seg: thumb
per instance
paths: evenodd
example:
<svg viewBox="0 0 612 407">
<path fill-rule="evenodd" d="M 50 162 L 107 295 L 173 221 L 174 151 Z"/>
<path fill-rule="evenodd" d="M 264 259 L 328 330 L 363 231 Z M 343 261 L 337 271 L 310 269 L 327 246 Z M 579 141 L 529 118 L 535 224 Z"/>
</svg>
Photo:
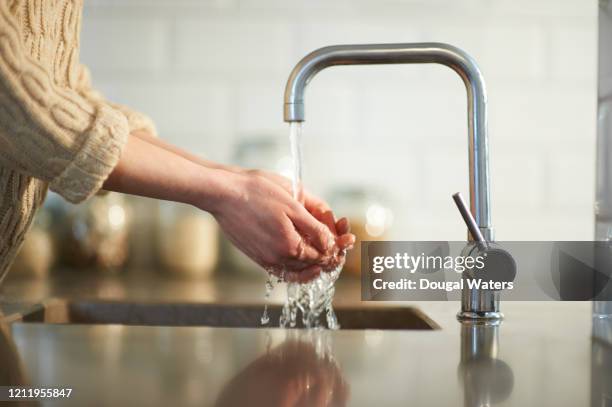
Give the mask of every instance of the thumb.
<svg viewBox="0 0 612 407">
<path fill-rule="evenodd" d="M 295 214 L 291 219 L 295 227 L 300 234 L 306 238 L 309 243 L 310 243 L 322 253 L 326 253 L 331 250 L 335 242 L 334 237 L 328 227 L 319 221 L 313 216 L 302 206 L 299 204 Z"/>
</svg>

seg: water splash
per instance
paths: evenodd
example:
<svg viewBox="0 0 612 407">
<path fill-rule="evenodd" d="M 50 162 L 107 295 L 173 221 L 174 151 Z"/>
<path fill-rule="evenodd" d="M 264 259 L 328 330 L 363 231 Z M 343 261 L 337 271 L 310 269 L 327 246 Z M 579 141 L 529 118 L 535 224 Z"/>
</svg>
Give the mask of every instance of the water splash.
<svg viewBox="0 0 612 407">
<path fill-rule="evenodd" d="M 306 328 L 321 328 L 338 329 L 339 327 L 333 307 L 332 303 L 335 290 L 335 283 L 341 271 L 341 267 L 337 269 L 329 272 L 322 272 L 318 277 L 311 281 L 306 283 L 288 283 L 287 288 L 287 297 L 283 307 L 279 323 L 281 327 L 296 327 L 298 320 L 298 314 L 301 314 L 301 319 L 302 325 Z"/>
<path fill-rule="evenodd" d="M 287 297 L 283 307 L 279 323 L 281 327 L 296 327 L 298 314 L 301 313 L 303 327 L 308 328 L 323 328 L 325 324 L 320 320 L 324 313 L 328 329 L 338 329 L 339 327 L 333 308 L 332 302 L 335 291 L 335 283 L 341 271 L 341 267 L 335 270 L 323 272 L 312 281 L 305 283 L 287 283 Z M 302 165 L 303 160 L 302 151 L 302 122 L 291 122 L 290 127 L 290 140 L 293 163 L 292 189 L 294 199 L 303 202 Z"/>
<path fill-rule="evenodd" d="M 284 328 L 288 327 L 293 328 L 298 325 L 298 315 L 301 314 L 301 323 L 306 328 L 319 328 L 340 329 L 332 304 L 335 289 L 335 285 L 343 266 L 339 266 L 336 270 L 322 272 L 318 277 L 307 283 L 287 283 L 287 296 L 279 320 L 279 325 Z M 302 123 L 293 121 L 290 125 L 290 142 L 293 161 L 292 191 L 294 199 L 303 203 L 302 165 Z M 266 291 L 265 298 L 268 299 L 273 289 L 272 270 L 267 270 L 269 274 L 266 284 Z M 261 320 L 262 325 L 268 324 L 270 319 L 268 313 L 268 308 L 266 303 Z M 282 271 L 278 282 L 284 280 Z"/>
</svg>

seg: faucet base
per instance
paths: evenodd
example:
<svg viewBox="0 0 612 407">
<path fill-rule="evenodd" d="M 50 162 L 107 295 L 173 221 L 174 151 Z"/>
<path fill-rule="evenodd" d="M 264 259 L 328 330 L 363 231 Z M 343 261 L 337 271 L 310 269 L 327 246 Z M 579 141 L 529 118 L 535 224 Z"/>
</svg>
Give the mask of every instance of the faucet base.
<svg viewBox="0 0 612 407">
<path fill-rule="evenodd" d="M 466 322 L 470 321 L 475 322 L 490 322 L 497 321 L 501 322 L 504 317 L 503 313 L 496 311 L 485 311 L 481 312 L 473 311 L 460 311 L 457 315 L 457 319 L 462 322 Z"/>
</svg>

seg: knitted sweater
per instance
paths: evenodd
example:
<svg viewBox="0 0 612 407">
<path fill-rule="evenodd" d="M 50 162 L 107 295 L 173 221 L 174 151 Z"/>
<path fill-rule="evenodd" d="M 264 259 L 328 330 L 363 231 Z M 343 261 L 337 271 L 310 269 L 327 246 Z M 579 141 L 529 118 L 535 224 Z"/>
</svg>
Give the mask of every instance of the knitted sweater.
<svg viewBox="0 0 612 407">
<path fill-rule="evenodd" d="M 153 131 L 151 123 L 146 117 L 121 106 L 109 103 L 91 88 L 87 69 L 79 63 L 79 35 L 83 0 L 0 0 L 0 280 L 4 276 L 20 245 L 36 211 L 40 207 L 48 187 L 73 203 L 80 202 L 98 191 L 120 158 L 122 148 L 131 130 L 146 129 Z"/>
</svg>

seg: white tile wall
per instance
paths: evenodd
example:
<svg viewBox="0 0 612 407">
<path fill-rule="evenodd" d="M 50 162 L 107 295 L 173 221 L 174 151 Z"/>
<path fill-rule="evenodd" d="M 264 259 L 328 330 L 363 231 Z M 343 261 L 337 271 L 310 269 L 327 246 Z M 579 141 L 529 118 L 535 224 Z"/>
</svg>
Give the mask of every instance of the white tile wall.
<svg viewBox="0 0 612 407">
<path fill-rule="evenodd" d="M 591 29 L 591 24 L 578 22 L 576 23 L 560 23 L 555 25 L 551 32 L 550 69 L 552 78 L 561 81 L 566 80 L 585 81 L 589 81 L 596 77 L 596 70 L 591 70 L 587 73 L 583 73 L 585 64 L 589 65 L 592 61 L 593 56 L 597 51 L 597 32 Z"/>
<path fill-rule="evenodd" d="M 228 16 L 214 19 L 206 18 L 192 19 L 184 18 L 177 22 L 175 42 L 174 43 L 177 69 L 182 72 L 195 72 L 201 74 L 209 72 L 226 75 L 232 74 L 238 77 L 245 75 L 250 77 L 279 75 L 288 71 L 291 67 L 292 57 L 293 32 L 289 23 L 265 20 L 259 21 L 249 18 Z"/>
<path fill-rule="evenodd" d="M 295 0 L 91 0 L 86 3 L 82 42 L 82 60 L 92 68 L 95 83 L 112 99 L 145 111 L 156 120 L 163 138 L 222 161 L 230 159 L 234 145 L 241 139 L 264 133 L 284 136 L 287 127 L 282 121 L 282 98 L 284 83 L 294 63 L 309 50 L 332 43 L 373 42 L 447 41 L 467 49 L 480 63 L 489 90 L 493 219 L 499 239 L 592 239 L 596 90 L 596 0 Z M 321 73 L 309 89 L 307 103 L 305 183 L 322 194 L 339 184 L 358 183 L 385 189 L 396 220 L 392 235 L 399 239 L 463 239 L 465 230 L 449 196 L 457 190 L 467 193 L 467 157 L 464 89 L 456 74 L 445 68 L 432 66 L 337 68 Z"/>
<path fill-rule="evenodd" d="M 83 44 L 92 44 L 81 48 L 81 58 L 93 67 L 96 73 L 113 78 L 119 77 L 123 74 L 136 74 L 140 75 L 163 71 L 168 63 L 167 56 L 171 46 L 169 34 L 170 23 L 162 18 L 132 18 L 120 14 L 116 15 L 102 16 L 86 21 L 87 29 L 82 30 L 82 36 L 81 40 Z"/>
</svg>

